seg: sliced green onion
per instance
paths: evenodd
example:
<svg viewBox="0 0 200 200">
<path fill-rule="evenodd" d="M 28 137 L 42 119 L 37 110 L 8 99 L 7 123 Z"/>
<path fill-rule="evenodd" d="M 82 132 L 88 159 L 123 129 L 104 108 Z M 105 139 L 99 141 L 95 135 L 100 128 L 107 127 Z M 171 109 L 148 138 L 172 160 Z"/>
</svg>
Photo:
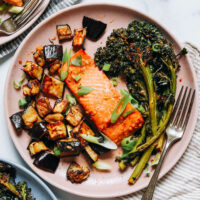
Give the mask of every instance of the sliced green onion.
<svg viewBox="0 0 200 200">
<path fill-rule="evenodd" d="M 158 152 L 155 156 L 153 160 L 151 162 L 151 166 L 153 166 L 153 167 L 158 165 L 161 155 L 161 152 Z"/>
<path fill-rule="evenodd" d="M 119 81 L 118 77 L 113 77 L 111 80 L 111 84 L 112 82 L 113 86 L 117 86 L 119 82 Z"/>
<path fill-rule="evenodd" d="M 89 93 L 94 89 L 91 87 L 81 86 L 79 90 L 78 91 L 77 95 L 80 96 L 81 96 L 85 95 Z"/>
<path fill-rule="evenodd" d="M 63 81 L 67 78 L 69 69 L 70 62 L 71 56 L 71 48 L 68 53 L 68 50 L 66 49 L 63 55 L 62 62 L 63 66 L 66 62 L 67 64 L 67 71 L 63 72 L 62 67 L 61 68 L 60 76 L 61 80 L 62 81 Z"/>
<path fill-rule="evenodd" d="M 98 169 L 101 170 L 111 170 L 112 168 L 112 166 L 105 162 L 101 161 L 95 161 L 97 162 L 93 163 L 93 166 Z"/>
<path fill-rule="evenodd" d="M 2 23 L 2 19 L 0 17 L 0 25 Z"/>
<path fill-rule="evenodd" d="M 66 97 L 70 104 L 72 105 L 76 105 L 77 103 L 76 98 L 73 96 L 69 94 L 67 94 Z"/>
<path fill-rule="evenodd" d="M 129 102 L 129 96 L 127 95 L 123 96 L 122 98 L 118 103 L 116 107 L 112 113 L 111 118 L 111 123 L 115 123 L 124 111 L 126 107 L 128 102 Z M 117 112 L 120 105 L 121 105 L 122 103 L 122 105 L 119 112 Z"/>
<path fill-rule="evenodd" d="M 82 58 L 80 54 L 79 56 L 75 57 L 71 62 L 72 65 L 78 66 L 82 66 Z"/>
<path fill-rule="evenodd" d="M 67 71 L 63 72 L 62 67 L 61 68 L 60 75 L 61 81 L 63 81 L 67 78 L 68 74 L 68 68 Z"/>
<path fill-rule="evenodd" d="M 75 76 L 74 79 L 77 83 L 81 78 L 81 74 L 79 74 Z"/>
<path fill-rule="evenodd" d="M 20 99 L 18 102 L 19 107 L 25 107 L 28 103 L 26 99 Z"/>
<path fill-rule="evenodd" d="M 161 45 L 158 43 L 156 43 L 152 45 L 152 50 L 155 52 L 159 52 L 160 50 Z"/>
<path fill-rule="evenodd" d="M 21 79 L 20 79 L 18 84 L 14 81 L 13 80 L 13 85 L 15 89 L 20 89 L 22 85 L 24 80 L 25 80 L 26 77 L 25 74 L 22 74 Z"/>
<path fill-rule="evenodd" d="M 150 169 L 150 167 L 148 163 L 147 163 L 145 168 L 144 171 L 145 175 L 149 177 L 151 172 Z"/>
<path fill-rule="evenodd" d="M 109 71 L 111 66 L 110 64 L 104 64 L 103 68 L 101 69 L 104 71 Z"/>
<path fill-rule="evenodd" d="M 8 12 L 16 14 L 19 14 L 21 12 L 23 12 L 21 11 L 25 8 L 24 7 L 12 6 L 11 5 L 8 9 Z"/>
<path fill-rule="evenodd" d="M 61 152 L 57 147 L 54 147 L 53 151 L 56 156 L 60 156 Z"/>
<path fill-rule="evenodd" d="M 3 11 L 7 9 L 8 7 L 8 5 L 4 3 L 3 2 L 0 6 L 0 11 Z"/>
<path fill-rule="evenodd" d="M 131 109 L 133 110 L 128 111 L 123 114 L 123 117 L 126 117 L 136 111 L 136 109 Z"/>
</svg>

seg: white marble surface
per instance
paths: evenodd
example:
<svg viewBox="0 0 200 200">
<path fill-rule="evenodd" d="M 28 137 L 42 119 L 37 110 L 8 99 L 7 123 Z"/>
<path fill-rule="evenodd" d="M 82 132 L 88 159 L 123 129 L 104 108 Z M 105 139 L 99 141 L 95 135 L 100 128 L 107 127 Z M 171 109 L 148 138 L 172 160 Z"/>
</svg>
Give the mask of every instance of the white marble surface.
<svg viewBox="0 0 200 200">
<path fill-rule="evenodd" d="M 188 41 L 200 47 L 200 0 L 137 0 L 106 0 L 102 1 L 98 0 L 82 0 L 81 3 L 98 2 L 106 2 L 113 3 L 113 2 L 131 7 L 147 14 L 156 19 L 166 27 L 178 38 L 180 42 Z M 3 101 L 4 91 L 4 85 L 6 77 L 7 72 L 11 62 L 13 54 L 12 54 L 0 60 L 0 121 L 0 125 L 1 129 L 0 134 L 0 157 L 7 158 L 11 160 L 26 166 L 24 162 L 17 152 L 12 142 L 7 128 L 5 119 L 4 114 L 4 105 Z M 93 199 L 84 198 L 65 193 L 57 189 L 54 189 L 51 187 L 59 199 L 66 200 L 91 200 Z"/>
</svg>

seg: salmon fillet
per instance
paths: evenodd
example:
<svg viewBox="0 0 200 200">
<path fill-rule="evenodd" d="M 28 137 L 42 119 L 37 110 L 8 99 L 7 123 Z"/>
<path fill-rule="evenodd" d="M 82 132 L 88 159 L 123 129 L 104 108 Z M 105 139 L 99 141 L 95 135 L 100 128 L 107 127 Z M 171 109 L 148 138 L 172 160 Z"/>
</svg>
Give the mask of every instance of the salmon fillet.
<svg viewBox="0 0 200 200">
<path fill-rule="evenodd" d="M 78 100 L 85 110 L 85 111 L 90 117 L 96 125 L 98 129 L 108 136 L 108 137 L 118 145 L 119 145 L 122 139 L 132 134 L 139 129 L 142 125 L 144 121 L 139 111 L 136 111 L 124 118 L 122 115 L 113 125 L 111 122 L 111 115 L 118 103 L 122 97 L 117 91 L 112 84 L 105 74 L 96 66 L 94 60 L 89 56 L 82 50 L 80 50 L 70 59 L 72 60 L 80 54 L 82 58 L 82 65 L 81 67 L 70 65 L 69 68 L 69 73 L 65 81 L 67 85 L 71 91 Z M 78 96 L 77 94 L 80 86 L 92 87 L 94 89 L 91 92 L 83 96 Z M 128 103 L 125 109 L 124 113 L 135 108 L 129 103 Z M 77 82 L 73 79 L 77 74 L 81 74 L 81 79 Z"/>
<path fill-rule="evenodd" d="M 23 1 L 21 0 L 2 0 L 5 2 L 13 5 L 16 6 L 22 7 L 23 5 Z"/>
</svg>

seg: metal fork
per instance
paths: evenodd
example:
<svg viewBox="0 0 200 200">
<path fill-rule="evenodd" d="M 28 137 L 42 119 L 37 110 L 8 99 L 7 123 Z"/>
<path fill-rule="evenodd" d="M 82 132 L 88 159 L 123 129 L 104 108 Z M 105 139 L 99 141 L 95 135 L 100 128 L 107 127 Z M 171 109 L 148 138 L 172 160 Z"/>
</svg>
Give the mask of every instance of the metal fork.
<svg viewBox="0 0 200 200">
<path fill-rule="evenodd" d="M 0 26 L 0 33 L 3 33 L 7 35 L 11 35 L 19 30 L 24 26 L 32 19 L 36 16 L 32 15 L 41 4 L 44 1 L 42 0 L 27 0 L 24 5 L 24 9 L 19 14 L 15 14 L 10 17 L 2 22 Z"/>
<path fill-rule="evenodd" d="M 156 169 L 145 192 L 143 195 L 142 200 L 152 200 L 159 173 L 164 159 L 166 154 L 171 146 L 176 142 L 181 139 L 184 133 L 188 123 L 192 108 L 195 96 L 195 90 L 194 90 L 191 98 L 192 89 L 190 89 L 188 93 L 188 87 L 184 88 L 184 86 L 183 85 L 179 94 L 178 98 L 174 107 L 169 125 L 166 130 L 166 134 L 167 140 L 158 164 Z M 183 91 L 185 89 L 184 93 L 182 98 L 182 95 Z"/>
</svg>

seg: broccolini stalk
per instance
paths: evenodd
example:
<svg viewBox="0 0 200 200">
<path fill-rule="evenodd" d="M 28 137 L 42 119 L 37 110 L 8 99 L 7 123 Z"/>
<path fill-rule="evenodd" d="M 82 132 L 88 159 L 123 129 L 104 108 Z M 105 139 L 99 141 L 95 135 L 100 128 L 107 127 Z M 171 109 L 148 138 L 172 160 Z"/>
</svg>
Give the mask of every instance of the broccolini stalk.
<svg viewBox="0 0 200 200">
<path fill-rule="evenodd" d="M 132 163 L 130 163 L 133 168 L 135 165 L 136 165 L 140 158 L 140 156 L 136 156 L 131 162 Z"/>
</svg>

